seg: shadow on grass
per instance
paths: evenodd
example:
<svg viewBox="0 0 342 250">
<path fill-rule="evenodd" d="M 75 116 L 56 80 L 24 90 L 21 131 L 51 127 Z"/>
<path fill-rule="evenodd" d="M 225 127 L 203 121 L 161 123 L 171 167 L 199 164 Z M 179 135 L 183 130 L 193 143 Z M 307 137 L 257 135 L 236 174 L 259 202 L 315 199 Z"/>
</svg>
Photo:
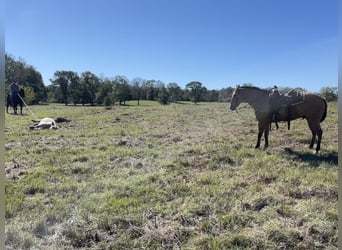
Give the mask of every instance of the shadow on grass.
<svg viewBox="0 0 342 250">
<path fill-rule="evenodd" d="M 193 105 L 193 103 L 189 101 L 178 101 L 173 104 L 186 105 Z"/>
<path fill-rule="evenodd" d="M 18 116 L 18 117 L 23 116 L 27 116 L 30 114 L 26 113 L 20 114 L 21 113 L 14 114 L 16 113 L 8 113 L 8 115 Z"/>
<path fill-rule="evenodd" d="M 289 155 L 292 158 L 297 159 L 306 162 L 310 162 L 314 164 L 312 165 L 318 165 L 322 163 L 328 163 L 328 164 L 337 166 L 338 164 L 338 152 L 333 151 L 333 152 L 325 154 L 319 154 L 317 155 L 312 153 L 306 152 L 301 152 L 293 151 L 293 150 L 289 148 L 284 148 L 285 154 Z"/>
</svg>

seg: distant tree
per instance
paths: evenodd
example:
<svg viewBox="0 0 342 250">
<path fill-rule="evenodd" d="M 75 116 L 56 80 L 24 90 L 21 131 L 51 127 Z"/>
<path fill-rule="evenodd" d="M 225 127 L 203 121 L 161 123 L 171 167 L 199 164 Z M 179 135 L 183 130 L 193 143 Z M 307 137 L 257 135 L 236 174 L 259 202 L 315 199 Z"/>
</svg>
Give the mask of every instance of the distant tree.
<svg viewBox="0 0 342 250">
<path fill-rule="evenodd" d="M 81 80 L 77 72 L 69 71 L 68 70 L 67 75 L 69 83 L 70 96 L 74 105 L 81 103 L 82 98 L 81 87 Z"/>
<path fill-rule="evenodd" d="M 177 83 L 169 83 L 167 86 L 168 91 L 170 95 L 170 101 L 173 102 L 177 103 L 177 102 L 181 100 L 182 93 L 182 89 L 179 87 Z"/>
<path fill-rule="evenodd" d="M 94 105 L 96 100 L 96 93 L 98 92 L 101 82 L 100 84 L 100 80 L 96 75 L 89 71 L 88 71 L 81 73 L 81 85 L 82 101 L 82 105 L 89 103 L 92 105 Z"/>
<path fill-rule="evenodd" d="M 189 89 L 186 88 L 182 90 L 182 95 L 181 100 L 184 101 L 191 101 L 191 93 Z"/>
<path fill-rule="evenodd" d="M 5 55 L 5 67 L 6 85 L 9 86 L 12 82 L 16 82 L 20 83 L 25 82 L 25 71 L 26 63 L 21 60 L 22 61 L 16 60 L 13 56 L 6 54 Z"/>
<path fill-rule="evenodd" d="M 5 83 L 6 89 L 8 92 L 8 87 L 12 82 L 16 82 L 20 84 L 20 86 L 25 87 L 30 87 L 34 93 L 34 99 L 31 100 L 32 105 L 41 101 L 46 101 L 48 96 L 48 88 L 44 85 L 41 74 L 32 66 L 25 63 L 23 59 L 16 60 L 13 56 L 9 55 L 6 52 L 5 57 L 5 72 L 6 78 Z"/>
<path fill-rule="evenodd" d="M 113 103 L 113 99 L 111 95 L 107 95 L 105 98 L 103 103 L 106 108 L 107 109 L 111 109 L 112 106 L 114 102 Z"/>
<path fill-rule="evenodd" d="M 160 101 L 158 100 L 160 100 L 159 95 L 163 92 L 161 91 L 164 87 L 165 89 L 165 84 L 161 81 L 160 80 L 156 80 L 156 82 L 155 80 L 153 85 L 154 89 L 154 100 Z"/>
<path fill-rule="evenodd" d="M 36 99 L 35 93 L 32 88 L 33 87 L 23 87 L 24 91 L 25 91 L 25 95 L 24 100 L 28 105 L 34 104 L 34 102 Z"/>
<path fill-rule="evenodd" d="M 320 91 L 320 95 L 325 98 L 328 102 L 335 101 L 337 101 L 338 97 L 338 88 L 336 87 L 322 87 Z"/>
<path fill-rule="evenodd" d="M 196 105 L 201 99 L 201 98 L 203 91 L 202 83 L 201 83 L 197 81 L 192 81 L 186 85 L 186 89 L 189 89 L 190 91 L 191 99 Z"/>
<path fill-rule="evenodd" d="M 132 98 L 138 102 L 137 104 L 139 105 L 140 103 L 140 99 L 142 98 L 143 90 L 143 86 L 145 82 L 145 80 L 140 78 L 134 78 L 132 82 Z"/>
<path fill-rule="evenodd" d="M 106 100 L 112 102 L 111 104 L 115 103 L 114 102 L 113 87 L 113 85 L 109 79 L 105 79 L 101 85 L 100 84 L 99 90 L 96 97 L 96 103 L 99 104 L 105 104 L 106 106 Z"/>
<path fill-rule="evenodd" d="M 25 82 L 23 82 L 23 86 L 31 88 L 34 94 L 34 98 L 31 101 L 32 105 L 40 102 L 41 101 L 45 101 L 47 98 L 47 89 L 44 84 L 42 78 L 41 74 L 32 66 L 27 66 L 25 69 Z"/>
<path fill-rule="evenodd" d="M 118 100 L 120 105 L 125 104 L 126 101 L 130 99 L 131 95 L 131 88 L 126 78 L 122 76 L 116 76 L 113 82 L 114 94 L 115 99 Z"/>
<path fill-rule="evenodd" d="M 145 100 L 155 100 L 156 96 L 156 90 L 155 85 L 156 81 L 154 80 L 148 80 L 144 82 L 142 86 L 142 95 Z"/>
<path fill-rule="evenodd" d="M 232 94 L 234 89 L 231 87 L 227 87 L 229 88 L 224 88 L 220 90 L 219 91 L 218 97 L 218 101 L 223 102 L 227 102 L 231 100 Z"/>
<path fill-rule="evenodd" d="M 205 92 L 205 96 L 204 100 L 208 102 L 214 102 L 218 101 L 219 93 L 219 91 L 215 90 L 208 90 Z"/>
<path fill-rule="evenodd" d="M 66 106 L 72 100 L 73 104 L 75 105 L 80 102 L 81 98 L 80 87 L 80 79 L 77 73 L 72 71 L 69 71 L 64 70 L 60 71 L 56 71 L 54 74 L 54 78 L 51 80 L 52 84 L 56 87 L 49 89 L 53 89 L 53 91 L 57 91 L 57 93 L 54 93 L 54 96 L 57 97 L 57 100 L 61 99 L 61 103 L 62 101 Z"/>
<path fill-rule="evenodd" d="M 163 83 L 162 85 L 158 86 L 158 96 L 157 98 L 160 103 L 164 105 L 165 105 L 169 104 L 170 94 L 168 90 Z"/>
<path fill-rule="evenodd" d="M 68 105 L 69 90 L 69 80 L 68 71 L 57 71 L 54 73 L 54 77 L 51 81 L 54 86 L 56 86 L 60 93 L 64 104 L 67 105 Z"/>
<path fill-rule="evenodd" d="M 200 90 L 200 97 L 199 101 L 209 101 L 208 99 L 209 95 L 208 97 L 209 92 L 207 88 L 203 86 Z"/>
<path fill-rule="evenodd" d="M 53 85 L 55 84 L 49 84 L 51 85 L 47 86 L 48 92 L 48 98 L 49 102 L 63 103 L 63 99 L 61 95 L 59 90 L 59 86 Z M 51 79 L 50 81 L 52 81 Z"/>
</svg>

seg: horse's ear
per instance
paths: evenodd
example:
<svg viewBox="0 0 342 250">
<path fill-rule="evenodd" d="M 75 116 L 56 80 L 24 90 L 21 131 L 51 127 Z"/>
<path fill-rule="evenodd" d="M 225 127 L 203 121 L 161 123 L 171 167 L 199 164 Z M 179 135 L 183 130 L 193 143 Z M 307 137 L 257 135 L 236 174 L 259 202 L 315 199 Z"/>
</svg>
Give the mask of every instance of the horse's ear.
<svg viewBox="0 0 342 250">
<path fill-rule="evenodd" d="M 238 90 L 240 87 L 239 83 L 236 87 Z"/>
</svg>

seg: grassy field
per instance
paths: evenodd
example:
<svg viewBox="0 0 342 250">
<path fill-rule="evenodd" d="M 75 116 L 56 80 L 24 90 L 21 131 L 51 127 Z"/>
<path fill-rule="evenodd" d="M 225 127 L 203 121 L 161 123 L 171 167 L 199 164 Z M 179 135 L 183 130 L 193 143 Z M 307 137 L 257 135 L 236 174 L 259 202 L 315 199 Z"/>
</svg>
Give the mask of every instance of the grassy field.
<svg viewBox="0 0 342 250">
<path fill-rule="evenodd" d="M 337 103 L 329 103 L 327 119 L 322 123 L 323 135 L 321 155 L 317 156 L 308 147 L 311 135 L 305 120 L 293 121 L 289 132 L 285 123 L 280 124 L 280 130 L 273 129 L 270 135 L 270 148 L 255 150 L 257 123 L 250 108 L 242 108 L 239 113 L 229 111 L 227 103 L 174 104 L 163 106 L 153 102 L 143 102 L 137 107 L 135 101 L 126 106 L 115 106 L 110 110 L 100 107 L 67 106 L 54 104 L 30 107 L 37 118 L 62 117 L 72 119 L 71 123 L 61 123 L 59 130 L 29 130 L 33 117 L 26 108 L 23 116 L 6 114 L 5 131 L 6 145 L 5 165 L 6 171 L 6 248 L 11 249 L 243 249 L 337 249 L 337 200 L 338 196 L 337 137 Z"/>
</svg>

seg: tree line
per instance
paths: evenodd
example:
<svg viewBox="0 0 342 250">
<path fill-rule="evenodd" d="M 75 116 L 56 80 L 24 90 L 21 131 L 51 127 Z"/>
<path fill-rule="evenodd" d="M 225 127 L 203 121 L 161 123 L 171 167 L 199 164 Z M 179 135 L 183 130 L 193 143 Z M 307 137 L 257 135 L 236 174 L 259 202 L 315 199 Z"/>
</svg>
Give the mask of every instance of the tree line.
<svg viewBox="0 0 342 250">
<path fill-rule="evenodd" d="M 136 100 L 139 105 L 140 100 L 156 100 L 163 104 L 168 104 L 172 102 L 185 101 L 192 101 L 196 103 L 203 101 L 224 101 L 225 96 L 229 96 L 233 88 L 218 91 L 206 89 L 200 82 L 194 81 L 187 84 L 184 90 L 176 83 L 170 83 L 166 84 L 159 80 L 148 80 L 140 78 L 135 78 L 130 81 L 124 76 L 116 76 L 112 78 L 107 78 L 101 79 L 93 73 L 89 71 L 84 72 L 80 74 L 72 71 L 55 71 L 53 79 L 51 79 L 52 84 L 48 86 L 50 95 L 49 99 L 54 102 L 77 105 L 77 104 L 104 105 L 108 106 L 116 103 L 121 105 L 130 100 Z"/>
<path fill-rule="evenodd" d="M 149 100 L 158 101 L 162 104 L 166 105 L 172 102 L 187 101 L 191 101 L 195 103 L 202 102 L 228 102 L 232 94 L 233 88 L 229 87 L 218 90 L 208 90 L 200 81 L 192 81 L 186 84 L 185 88 L 181 88 L 177 83 L 173 82 L 166 84 L 159 80 L 136 78 L 129 80 L 124 76 L 116 76 L 111 78 L 107 78 L 100 77 L 90 71 L 86 71 L 81 73 L 66 70 L 56 71 L 50 80 L 51 84 L 47 86 L 44 85 L 41 74 L 33 66 L 29 65 L 22 59 L 17 60 L 12 56 L 5 54 L 6 91 L 8 91 L 8 86 L 13 82 L 18 82 L 24 88 L 26 95 L 26 103 L 33 104 L 48 102 L 63 103 L 66 105 L 102 105 L 109 106 L 115 104 L 123 105 L 127 101 L 132 100 L 136 100 L 139 106 L 140 100 Z M 321 94 L 330 101 L 337 99 L 337 88 L 327 87 L 321 88 Z"/>
</svg>

